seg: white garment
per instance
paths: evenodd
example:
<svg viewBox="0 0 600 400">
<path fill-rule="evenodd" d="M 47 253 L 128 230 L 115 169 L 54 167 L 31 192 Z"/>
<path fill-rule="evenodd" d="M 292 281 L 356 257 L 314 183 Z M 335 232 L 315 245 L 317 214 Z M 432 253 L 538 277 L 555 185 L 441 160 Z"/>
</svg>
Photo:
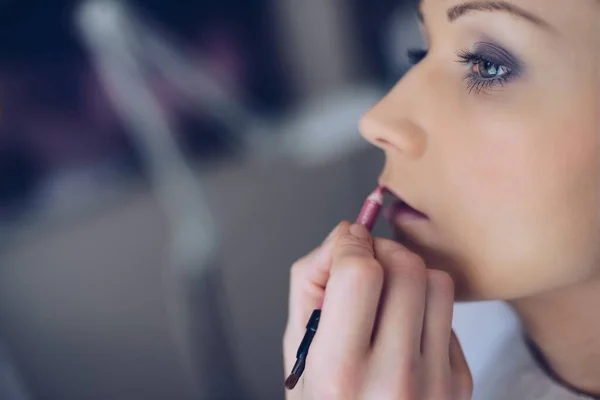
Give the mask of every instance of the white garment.
<svg viewBox="0 0 600 400">
<path fill-rule="evenodd" d="M 552 380 L 536 362 L 525 342 L 518 319 L 505 304 L 498 302 L 460 304 L 455 306 L 454 327 L 472 372 L 475 386 L 473 400 L 571 400 L 594 399 L 571 392 Z"/>
</svg>

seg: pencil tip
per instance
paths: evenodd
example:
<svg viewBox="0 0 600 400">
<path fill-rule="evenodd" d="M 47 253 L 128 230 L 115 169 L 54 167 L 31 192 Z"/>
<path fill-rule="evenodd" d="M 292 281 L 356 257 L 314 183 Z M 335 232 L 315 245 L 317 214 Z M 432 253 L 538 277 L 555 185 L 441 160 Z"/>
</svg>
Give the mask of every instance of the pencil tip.
<svg viewBox="0 0 600 400">
<path fill-rule="evenodd" d="M 285 382 L 285 385 L 286 389 L 291 390 L 294 388 L 299 380 L 300 376 L 296 374 L 293 373 L 289 375 Z"/>
</svg>

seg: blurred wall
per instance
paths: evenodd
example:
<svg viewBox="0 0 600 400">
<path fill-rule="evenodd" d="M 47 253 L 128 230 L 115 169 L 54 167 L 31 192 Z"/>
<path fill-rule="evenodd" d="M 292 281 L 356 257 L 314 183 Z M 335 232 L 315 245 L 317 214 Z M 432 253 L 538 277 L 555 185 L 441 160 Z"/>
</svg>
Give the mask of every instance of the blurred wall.
<svg viewBox="0 0 600 400">
<path fill-rule="evenodd" d="M 0 257 L 0 324 L 4 327 L 5 338 L 35 395 L 45 399 L 188 399 L 184 372 L 168 330 L 169 322 L 163 298 L 163 280 L 166 269 L 166 228 L 161 211 L 150 192 L 135 189 L 122 203 L 109 207 L 86 219 L 53 230 L 30 232 L 12 243 Z M 281 341 L 287 310 L 288 272 L 292 262 L 315 246 L 339 220 L 353 218 L 361 206 L 364 196 L 372 189 L 381 159 L 380 154 L 371 150 L 351 157 L 340 163 L 307 170 L 283 163 L 274 166 L 242 165 L 223 165 L 207 176 L 205 189 L 209 194 L 223 235 L 218 263 L 221 267 L 226 304 L 230 317 L 227 331 L 241 379 L 244 399 L 279 399 L 283 397 Z M 189 302 L 188 313 L 202 319 L 201 305 Z M 206 369 L 198 381 L 207 385 L 211 379 L 222 379 Z M 210 338 L 196 337 L 197 343 L 210 342 Z M 213 393 L 205 394 L 207 399 L 223 398 Z"/>
<path fill-rule="evenodd" d="M 168 223 L 150 188 L 140 181 L 132 181 L 120 201 L 106 204 L 81 218 L 48 226 L 33 219 L 0 250 L 0 327 L 4 339 L 35 399 L 193 399 L 191 384 L 176 341 L 170 329 L 172 321 L 164 298 L 165 279 L 182 279 L 206 291 L 203 271 L 173 271 L 168 264 Z M 202 331 L 182 350 L 203 361 L 197 379 L 205 399 L 230 399 L 233 392 L 245 399 L 279 399 L 283 398 L 281 342 L 287 311 L 288 272 L 293 261 L 313 248 L 340 219 L 354 218 L 366 194 L 373 189 L 383 156 L 372 148 L 317 167 L 301 167 L 283 160 L 263 165 L 239 160 L 198 165 L 195 171 L 208 195 L 221 232 L 221 244 L 215 263 L 220 275 L 208 281 L 217 293 L 213 299 L 182 295 L 181 300 L 192 323 L 207 326 L 215 323 L 209 311 L 216 304 L 226 317 L 224 338 L 217 338 L 219 329 Z M 281 48 L 296 92 L 303 99 L 331 92 L 355 82 L 363 73 L 360 50 L 353 44 L 354 36 L 348 3 L 338 0 L 272 1 Z M 226 350 L 212 344 L 225 342 L 232 349 L 231 363 L 218 357 Z M 221 373 L 223 368 L 231 366 L 231 375 Z"/>
<path fill-rule="evenodd" d="M 341 86 L 355 82 L 362 72 L 362 63 L 357 44 L 358 33 L 352 24 L 350 2 L 343 0 L 273 0 L 273 5 L 277 30 L 280 35 L 280 46 L 286 60 L 288 68 L 293 79 L 296 92 L 302 97 L 318 95 Z"/>
</svg>

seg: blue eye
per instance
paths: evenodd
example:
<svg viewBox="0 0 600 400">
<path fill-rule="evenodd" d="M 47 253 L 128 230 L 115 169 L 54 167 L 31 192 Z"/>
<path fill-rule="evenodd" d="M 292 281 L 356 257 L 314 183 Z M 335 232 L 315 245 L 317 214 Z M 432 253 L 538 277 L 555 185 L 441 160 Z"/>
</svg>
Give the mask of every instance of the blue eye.
<svg viewBox="0 0 600 400">
<path fill-rule="evenodd" d="M 511 71 L 506 67 L 502 65 L 495 64 L 489 61 L 480 61 L 473 65 L 472 71 L 477 74 L 484 79 L 491 79 L 498 78 L 507 74 Z"/>
<path fill-rule="evenodd" d="M 493 44 L 487 43 L 478 43 L 475 48 L 475 51 L 462 51 L 458 53 L 459 62 L 468 66 L 468 72 L 465 77 L 469 91 L 478 93 L 491 90 L 498 86 L 502 87 L 512 79 L 518 76 L 523 68 L 522 63 L 505 50 Z"/>
<path fill-rule="evenodd" d="M 459 62 L 468 66 L 468 71 L 465 78 L 469 92 L 479 93 L 492 90 L 496 87 L 502 87 L 512 79 L 520 75 L 524 66 L 516 57 L 512 56 L 509 52 L 494 44 L 485 42 L 480 42 L 475 44 L 474 51 L 460 51 L 458 54 Z M 427 49 L 408 49 L 407 56 L 412 66 L 418 64 L 429 55 Z"/>
</svg>

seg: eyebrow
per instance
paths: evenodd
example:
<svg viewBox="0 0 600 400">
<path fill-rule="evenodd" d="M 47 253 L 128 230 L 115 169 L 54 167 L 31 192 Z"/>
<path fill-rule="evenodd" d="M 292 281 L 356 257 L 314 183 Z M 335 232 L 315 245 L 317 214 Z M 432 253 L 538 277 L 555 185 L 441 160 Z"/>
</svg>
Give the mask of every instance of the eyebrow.
<svg viewBox="0 0 600 400">
<path fill-rule="evenodd" d="M 524 19 L 543 29 L 555 32 L 556 30 L 553 26 L 539 17 L 515 5 L 502 1 L 478 1 L 461 4 L 452 7 L 447 11 L 448 21 L 453 22 L 471 12 L 477 11 L 488 12 L 493 12 L 498 11 L 503 12 L 507 12 L 513 15 Z M 422 19 L 422 13 L 420 17 Z"/>
</svg>

